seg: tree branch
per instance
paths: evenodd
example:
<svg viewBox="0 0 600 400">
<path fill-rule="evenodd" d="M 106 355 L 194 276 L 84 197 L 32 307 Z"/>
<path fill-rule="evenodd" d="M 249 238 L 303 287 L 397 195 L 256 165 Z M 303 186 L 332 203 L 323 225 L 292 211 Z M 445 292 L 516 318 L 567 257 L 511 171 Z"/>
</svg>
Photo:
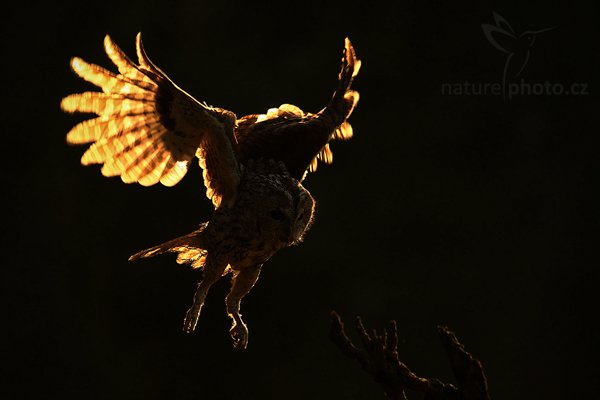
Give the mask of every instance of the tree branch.
<svg viewBox="0 0 600 400">
<path fill-rule="evenodd" d="M 445 327 L 437 327 L 440 338 L 450 360 L 451 367 L 457 382 L 458 386 L 441 382 L 436 378 L 427 379 L 418 376 L 411 371 L 408 366 L 399 360 L 397 348 L 398 342 L 396 321 L 390 321 L 390 326 L 380 334 L 374 329 L 370 335 L 365 328 L 360 317 L 356 317 L 356 329 L 362 343 L 362 348 L 357 348 L 348 337 L 345 332 L 343 323 L 340 316 L 333 310 L 331 314 L 332 322 L 330 338 L 344 354 L 358 361 L 364 370 L 370 374 L 383 388 L 386 395 L 390 400 L 406 400 L 406 390 L 422 393 L 424 400 L 489 400 L 486 379 L 480 362 L 472 357 L 449 329 Z"/>
</svg>

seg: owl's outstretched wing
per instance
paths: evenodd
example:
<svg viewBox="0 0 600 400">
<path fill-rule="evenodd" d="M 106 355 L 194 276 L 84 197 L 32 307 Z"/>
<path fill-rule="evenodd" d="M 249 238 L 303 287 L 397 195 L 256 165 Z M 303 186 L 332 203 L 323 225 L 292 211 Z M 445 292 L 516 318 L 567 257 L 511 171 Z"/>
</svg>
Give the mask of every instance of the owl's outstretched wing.
<svg viewBox="0 0 600 400">
<path fill-rule="evenodd" d="M 350 88 L 354 78 L 358 74 L 361 63 L 357 58 L 350 40 L 346 37 L 338 85 L 327 107 L 315 114 L 303 112 L 300 108 L 290 104 L 284 104 L 277 108 L 272 108 L 265 114 L 244 116 L 237 121 L 236 138 L 238 142 L 238 156 L 242 164 L 253 158 L 269 158 L 281 161 L 285 164 L 291 175 L 300 181 L 304 178 L 308 170 L 315 171 L 319 160 L 326 163 L 332 163 L 333 155 L 328 142 L 334 139 L 348 140 L 353 134 L 352 127 L 347 121 L 358 101 L 360 94 Z"/>
<path fill-rule="evenodd" d="M 103 92 L 88 92 L 70 95 L 61 100 L 61 108 L 67 112 L 95 113 L 98 117 L 83 121 L 70 130 L 66 141 L 71 144 L 92 144 L 81 159 L 82 164 L 104 164 L 101 171 L 104 176 L 120 176 L 125 183 L 137 182 L 145 186 L 153 185 L 159 182 L 166 186 L 173 186 L 184 176 L 193 157 L 197 156 L 201 165 L 208 197 L 216 207 L 224 204 L 231 207 L 235 199 L 240 178 L 240 167 L 234 151 L 235 141 L 233 134 L 236 117 L 231 112 L 200 103 L 173 83 L 160 69 L 153 64 L 145 53 L 140 34 L 136 38 L 138 64 L 133 63 L 107 35 L 104 41 L 105 51 L 120 73 L 115 73 L 76 57 L 71 60 L 71 67 L 77 75 L 101 88 Z"/>
</svg>

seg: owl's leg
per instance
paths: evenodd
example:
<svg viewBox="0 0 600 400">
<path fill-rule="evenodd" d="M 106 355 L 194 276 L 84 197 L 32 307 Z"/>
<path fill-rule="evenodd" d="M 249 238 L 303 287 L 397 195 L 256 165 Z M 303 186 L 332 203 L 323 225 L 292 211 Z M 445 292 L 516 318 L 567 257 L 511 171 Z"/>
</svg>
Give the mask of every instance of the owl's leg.
<svg viewBox="0 0 600 400">
<path fill-rule="evenodd" d="M 227 264 L 222 265 L 211 262 L 210 255 L 204 268 L 204 275 L 202 281 L 199 282 L 194 296 L 193 304 L 186 314 L 183 329 L 185 332 L 190 333 L 194 331 L 196 327 L 200 313 L 206 297 L 211 286 L 223 276 Z"/>
<path fill-rule="evenodd" d="M 258 279 L 262 264 L 256 266 L 242 269 L 234 272 L 231 289 L 225 300 L 228 314 L 233 320 L 232 326 L 230 330 L 230 334 L 233 340 L 233 344 L 235 348 L 245 349 L 248 341 L 248 329 L 241 317 L 240 310 L 241 300 L 252 288 Z"/>
</svg>

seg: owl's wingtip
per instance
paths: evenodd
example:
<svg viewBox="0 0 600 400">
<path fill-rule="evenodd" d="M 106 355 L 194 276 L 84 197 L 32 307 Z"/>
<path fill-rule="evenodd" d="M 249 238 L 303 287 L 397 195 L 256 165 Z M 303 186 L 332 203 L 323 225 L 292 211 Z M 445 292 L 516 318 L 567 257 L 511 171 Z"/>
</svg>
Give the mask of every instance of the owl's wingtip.
<svg viewBox="0 0 600 400">
<path fill-rule="evenodd" d="M 348 36 L 345 39 L 344 58 L 344 62 L 353 69 L 352 77 L 355 77 L 358 73 L 360 69 L 361 65 L 361 61 L 356 57 L 356 53 L 352 44 Z"/>
<path fill-rule="evenodd" d="M 354 53 L 354 48 L 352 43 L 349 37 L 347 35 L 344 40 L 344 46 L 346 50 L 347 51 L 353 53 Z"/>
<path fill-rule="evenodd" d="M 136 36 L 136 52 L 138 57 L 138 61 L 140 65 L 155 72 L 159 71 L 158 69 L 152 62 L 147 55 L 144 46 L 142 39 L 142 33 L 138 32 Z"/>
<path fill-rule="evenodd" d="M 82 69 L 85 62 L 79 57 L 75 56 L 70 59 L 69 64 L 70 68 L 76 73 Z"/>
<path fill-rule="evenodd" d="M 103 42 L 105 49 L 118 48 L 118 47 L 110 35 L 111 34 L 105 34 Z"/>
</svg>

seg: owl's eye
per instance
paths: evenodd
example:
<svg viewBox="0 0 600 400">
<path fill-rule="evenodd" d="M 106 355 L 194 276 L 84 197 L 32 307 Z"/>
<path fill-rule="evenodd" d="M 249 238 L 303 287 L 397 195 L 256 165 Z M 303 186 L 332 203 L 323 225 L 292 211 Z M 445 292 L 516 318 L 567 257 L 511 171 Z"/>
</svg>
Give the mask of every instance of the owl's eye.
<svg viewBox="0 0 600 400">
<path fill-rule="evenodd" d="M 270 213 L 271 218 L 275 220 L 281 221 L 281 220 L 285 219 L 285 216 L 282 211 L 278 210 L 271 210 Z"/>
</svg>

